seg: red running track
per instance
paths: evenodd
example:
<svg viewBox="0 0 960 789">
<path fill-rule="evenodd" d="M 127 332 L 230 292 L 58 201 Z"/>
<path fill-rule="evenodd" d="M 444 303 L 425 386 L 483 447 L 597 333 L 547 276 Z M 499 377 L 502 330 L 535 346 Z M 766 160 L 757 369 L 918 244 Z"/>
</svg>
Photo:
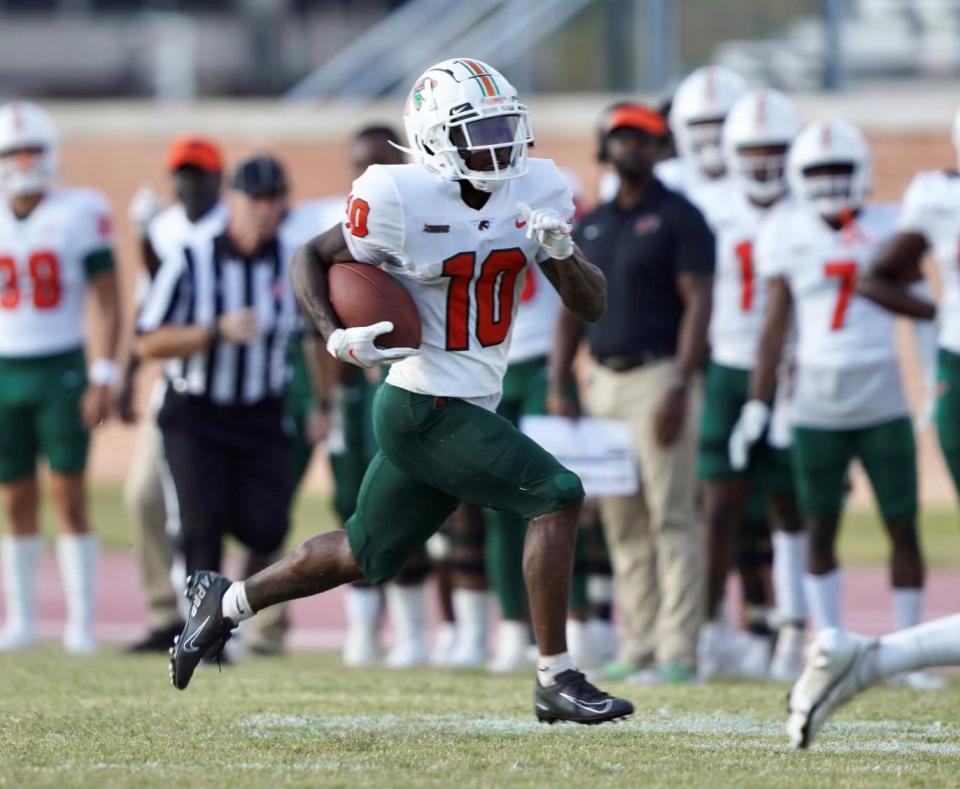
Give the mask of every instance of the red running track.
<svg viewBox="0 0 960 789">
<path fill-rule="evenodd" d="M 145 631 L 143 601 L 132 556 L 126 551 L 105 552 L 100 559 L 96 589 L 96 634 L 102 642 L 131 642 Z M 845 623 L 850 629 L 867 634 L 880 634 L 893 629 L 891 594 L 885 570 L 877 568 L 856 568 L 845 571 Z M 334 649 L 341 645 L 345 626 L 341 590 L 334 590 L 323 595 L 296 601 L 292 605 L 293 628 L 289 644 L 294 648 Z M 48 552 L 42 563 L 39 592 L 40 631 L 44 638 L 59 639 L 64 621 L 64 605 L 59 572 L 52 554 Z M 928 572 L 925 618 L 929 619 L 960 612 L 960 571 L 941 570 Z M 431 595 L 432 607 L 431 618 L 434 623 L 438 617 L 435 597 Z M 732 604 L 737 600 L 737 584 L 730 586 Z M 4 603 L 0 598 L 0 613 L 4 612 Z"/>
</svg>

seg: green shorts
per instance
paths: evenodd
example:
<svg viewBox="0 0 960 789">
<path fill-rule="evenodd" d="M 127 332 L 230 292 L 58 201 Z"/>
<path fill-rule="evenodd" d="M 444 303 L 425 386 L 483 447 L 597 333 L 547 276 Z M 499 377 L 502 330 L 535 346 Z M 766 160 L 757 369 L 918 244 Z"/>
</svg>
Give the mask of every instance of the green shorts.
<svg viewBox="0 0 960 789">
<path fill-rule="evenodd" d="M 799 506 L 802 513 L 812 517 L 829 517 L 839 515 L 842 510 L 848 467 L 852 459 L 859 458 L 871 483 L 882 516 L 889 521 L 914 520 L 918 511 L 916 452 L 913 427 L 909 417 L 901 417 L 871 427 L 848 430 L 835 430 L 795 427 L 793 431 L 792 459 Z"/>
<path fill-rule="evenodd" d="M 960 492 L 960 355 L 944 349 L 940 349 L 938 363 L 938 394 L 935 413 L 935 418 L 939 442 L 956 489 Z"/>
<path fill-rule="evenodd" d="M 771 447 L 764 438 L 753 450 L 748 467 L 741 471 L 733 469 L 729 460 L 729 438 L 748 398 L 750 371 L 726 366 L 710 362 L 706 376 L 698 461 L 698 475 L 701 480 L 716 480 L 734 478 L 746 478 L 766 492 L 781 493 L 791 492 L 793 487 L 790 450 Z"/>
<path fill-rule="evenodd" d="M 37 456 L 45 456 L 52 470 L 62 473 L 78 473 L 85 469 L 89 445 L 89 434 L 81 419 L 81 403 L 87 384 L 85 355 L 81 348 L 49 356 L 25 358 L 0 358 L 0 482 L 7 482 L 32 476 L 35 472 Z"/>
<path fill-rule="evenodd" d="M 374 431 L 380 447 L 364 477 L 355 513 L 346 524 L 351 549 L 366 580 L 377 584 L 395 576 L 411 552 L 425 542 L 462 501 L 509 511 L 528 519 L 577 505 L 585 496 L 579 478 L 503 418 L 462 400 L 414 394 L 384 383 L 376 393 L 373 410 Z"/>
</svg>

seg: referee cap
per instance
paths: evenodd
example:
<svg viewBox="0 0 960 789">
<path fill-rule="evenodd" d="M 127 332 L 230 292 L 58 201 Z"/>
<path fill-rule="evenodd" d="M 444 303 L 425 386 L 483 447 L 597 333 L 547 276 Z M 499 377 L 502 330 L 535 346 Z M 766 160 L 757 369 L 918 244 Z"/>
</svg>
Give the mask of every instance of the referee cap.
<svg viewBox="0 0 960 789">
<path fill-rule="evenodd" d="M 167 169 L 172 172 L 186 166 L 192 166 L 208 172 L 221 172 L 223 168 L 223 159 L 219 147 L 210 139 L 195 135 L 184 135 L 174 139 L 169 146 L 167 154 Z"/>
<path fill-rule="evenodd" d="M 287 194 L 288 186 L 285 171 L 282 164 L 274 157 L 261 154 L 242 160 L 235 168 L 231 185 L 233 189 L 243 192 L 252 198 L 281 197 Z"/>
</svg>

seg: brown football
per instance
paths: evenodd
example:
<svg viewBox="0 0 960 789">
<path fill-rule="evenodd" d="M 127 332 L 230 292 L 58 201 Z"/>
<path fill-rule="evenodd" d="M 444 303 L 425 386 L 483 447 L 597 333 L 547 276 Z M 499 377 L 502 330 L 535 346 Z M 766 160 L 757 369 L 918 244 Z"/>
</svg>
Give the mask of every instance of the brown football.
<svg viewBox="0 0 960 789">
<path fill-rule="evenodd" d="M 419 313 L 411 296 L 401 284 L 386 272 L 374 266 L 355 262 L 342 262 L 332 266 L 328 273 L 329 300 L 342 324 L 347 327 L 367 326 L 383 321 L 391 321 L 394 325 L 393 331 L 378 337 L 375 344 L 383 348 L 407 347 L 418 348 L 421 343 L 421 325 Z"/>
</svg>

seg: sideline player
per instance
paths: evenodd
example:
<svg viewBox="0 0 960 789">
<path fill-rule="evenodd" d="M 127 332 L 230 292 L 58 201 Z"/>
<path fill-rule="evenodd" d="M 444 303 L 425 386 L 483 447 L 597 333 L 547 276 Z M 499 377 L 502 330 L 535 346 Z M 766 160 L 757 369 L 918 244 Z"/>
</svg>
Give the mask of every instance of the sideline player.
<svg viewBox="0 0 960 789">
<path fill-rule="evenodd" d="M 522 268 L 536 261 L 570 309 L 592 322 L 606 309 L 603 275 L 574 247 L 567 222 L 574 208 L 563 176 L 551 161 L 526 158 L 532 140 L 525 107 L 503 75 L 478 61 L 454 58 L 428 69 L 415 83 L 405 109 L 405 125 L 415 164 L 372 167 L 354 183 L 346 223 L 314 239 L 296 254 L 292 273 L 302 306 L 321 331 L 333 356 L 365 366 L 396 361 L 374 404 L 374 423 L 380 450 L 366 473 L 357 509 L 344 529 L 314 536 L 282 561 L 240 584 L 208 571 L 196 572 L 187 589 L 191 607 L 187 625 L 172 650 L 171 673 L 174 686 L 185 689 L 202 655 L 217 653 L 238 621 L 271 604 L 318 593 L 361 578 L 377 583 L 395 576 L 409 552 L 433 534 L 462 500 L 510 509 L 530 520 L 523 561 L 532 621 L 540 653 L 534 697 L 538 719 L 598 723 L 632 714 L 632 704 L 597 690 L 575 667 L 567 651 L 564 634 L 577 521 L 584 490 L 576 476 L 493 411 L 499 399 Z M 354 328 L 339 328 L 327 295 L 327 267 L 350 258 L 378 265 L 398 276 L 417 304 L 424 329 L 421 348 L 378 349 L 373 340 L 393 327 L 389 322 Z"/>
<path fill-rule="evenodd" d="M 847 466 L 854 457 L 859 458 L 870 480 L 892 545 L 891 570 L 896 628 L 904 629 L 920 622 L 924 573 L 916 521 L 918 512 L 915 444 L 893 336 L 893 315 L 855 293 L 856 276 L 890 232 L 883 210 L 865 202 L 870 185 L 871 154 L 860 131 L 842 120 L 809 124 L 795 140 L 788 157 L 788 178 L 793 199 L 778 207 L 761 229 L 755 248 L 759 273 L 768 278 L 766 318 L 750 385 L 750 400 L 744 405 L 731 439 L 731 456 L 743 456 L 767 429 L 778 361 L 792 314 L 798 328 L 797 387 L 793 403 L 792 462 L 799 504 L 811 539 L 806 594 L 818 627 L 841 627 L 841 576 L 835 553 L 836 535 L 842 513 Z"/>
<path fill-rule="evenodd" d="M 919 672 L 924 669 L 960 665 L 960 614 L 934 620 L 875 639 L 871 639 L 837 629 L 822 630 L 811 645 L 804 671 L 789 694 L 787 731 L 791 744 L 798 748 L 807 748 L 832 712 L 861 692 L 882 680 Z"/>
<path fill-rule="evenodd" d="M 56 547 L 68 611 L 63 645 L 73 653 L 89 653 L 96 647 L 92 630 L 96 539 L 90 531 L 85 479 L 90 430 L 102 424 L 110 411 L 110 388 L 117 379 L 116 355 L 120 321 L 109 209 L 105 196 L 92 190 L 56 186 L 59 144 L 55 127 L 47 113 L 35 104 L 16 102 L 0 109 L 0 400 L 0 486 L 10 532 L 3 537 L 3 572 L 8 621 L 0 638 L 0 649 L 22 648 L 35 643 L 35 589 L 42 547 L 38 521 L 39 495 L 35 464 L 40 454 L 49 462 L 51 497 L 61 530 Z M 93 297 L 98 315 L 97 327 L 87 339 L 84 327 L 85 296 Z M 84 350 L 85 343 L 92 361 L 87 371 Z"/>
<path fill-rule="evenodd" d="M 723 613 L 724 594 L 736 539 L 746 524 L 749 503 L 754 497 L 765 504 L 769 494 L 780 528 L 773 562 L 789 560 L 793 544 L 804 538 L 792 493 L 789 459 L 785 450 L 776 451 L 765 442 L 741 469 L 731 464 L 728 454 L 729 437 L 748 395 L 750 373 L 755 363 L 766 298 L 765 281 L 755 275 L 754 256 L 755 239 L 764 220 L 787 193 L 786 162 L 788 147 L 801 128 L 801 119 L 791 99 L 777 91 L 762 89 L 745 94 L 728 112 L 722 140 L 732 185 L 723 202 L 712 206 L 712 222 L 718 249 L 710 332 L 711 358 L 705 382 L 705 401 L 701 429 L 698 469 L 704 492 L 704 508 L 709 534 L 707 621 L 701 630 L 698 672 L 705 678 L 721 673 L 765 674 L 770 651 L 765 636 L 736 637 Z M 779 671 L 798 676 L 801 664 L 803 610 L 787 618 L 795 627 L 782 633 L 784 643 Z M 801 543 L 800 560 L 791 564 L 794 596 L 802 600 L 802 577 L 805 554 Z M 787 588 L 780 596 L 791 597 Z"/>
<path fill-rule="evenodd" d="M 956 489 L 960 492 L 960 269 L 957 264 L 960 229 L 960 175 L 954 170 L 921 172 L 913 179 L 904 196 L 894 237 L 879 250 L 857 288 L 861 294 L 890 310 L 913 317 L 919 330 L 924 326 L 931 335 L 936 331 L 939 320 L 939 336 L 927 345 L 928 351 L 923 350 L 924 343 L 920 339 L 920 357 L 928 383 L 928 402 L 921 419 L 935 416 L 939 442 Z M 921 262 L 928 252 L 932 253 L 943 288 L 942 304 L 938 311 L 929 287 L 922 277 Z M 960 157 L 960 110 L 954 118 L 952 134 L 954 145 Z"/>
</svg>

